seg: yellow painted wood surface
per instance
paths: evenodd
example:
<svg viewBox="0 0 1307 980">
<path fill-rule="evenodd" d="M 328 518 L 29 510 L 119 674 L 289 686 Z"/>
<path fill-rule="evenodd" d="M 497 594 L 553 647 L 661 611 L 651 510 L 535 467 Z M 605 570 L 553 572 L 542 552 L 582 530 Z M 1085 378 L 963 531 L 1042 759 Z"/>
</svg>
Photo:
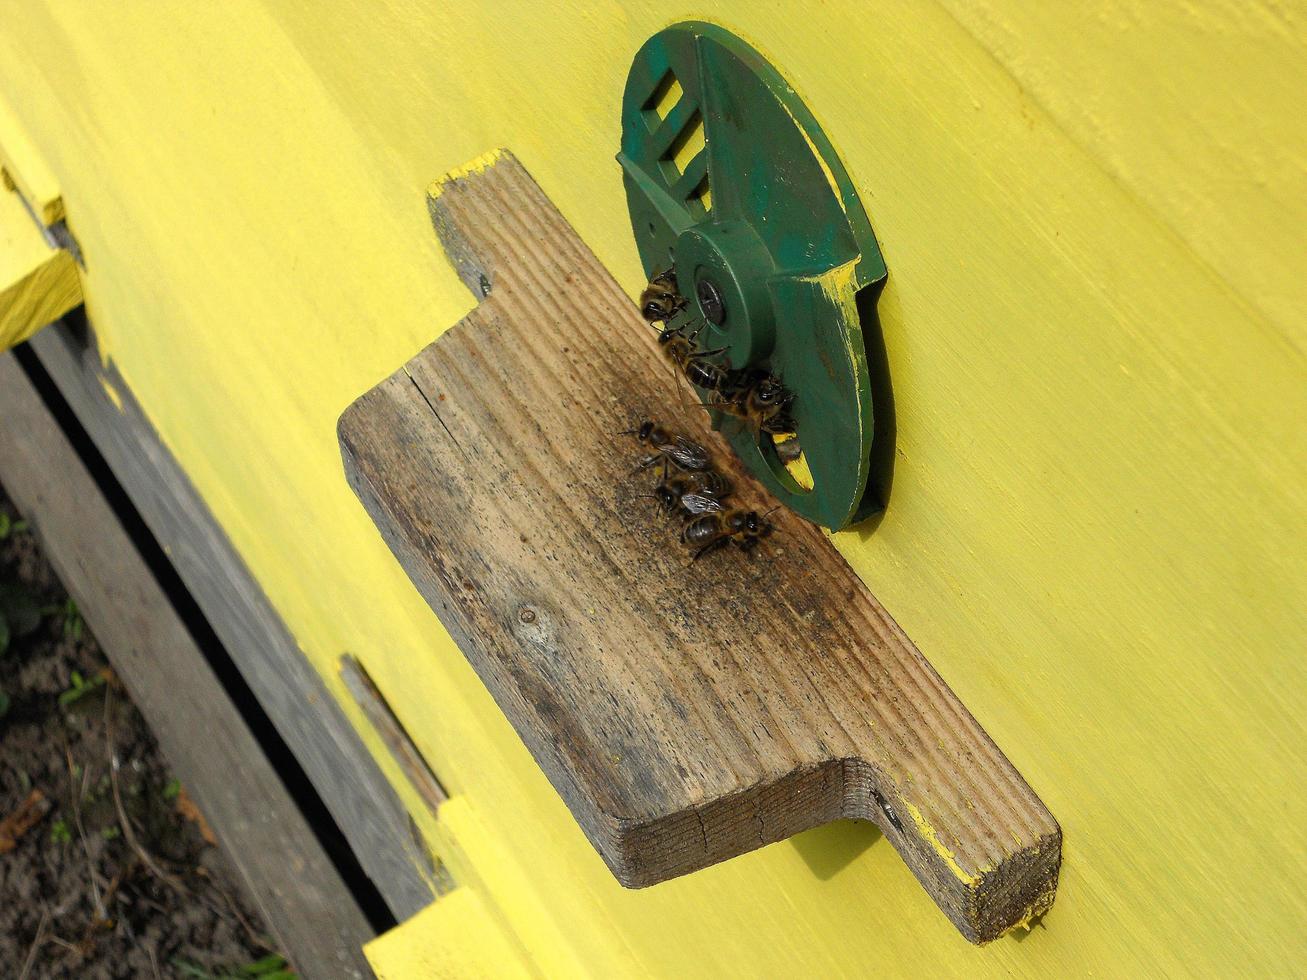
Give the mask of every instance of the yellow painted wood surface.
<svg viewBox="0 0 1307 980">
<path fill-rule="evenodd" d="M 378 980 L 508 980 L 532 975 L 504 933 L 496 928 L 480 897 L 468 888 L 458 889 L 420 912 L 401 929 L 391 930 L 366 945 L 364 951 Z"/>
<path fill-rule="evenodd" d="M 334 423 L 342 408 L 472 306 L 431 236 L 421 196 L 430 180 L 492 147 L 507 144 L 633 294 L 640 280 L 616 164 L 620 88 L 637 45 L 681 13 L 651 2 L 306 4 L 235 0 L 221 5 L 9 5 L 0 39 L 0 92 L 58 176 L 88 262 L 86 304 L 103 344 L 329 684 L 342 651 L 358 655 L 453 795 L 438 823 L 418 818 L 440 855 L 504 931 L 521 962 L 545 974 L 1046 976 L 1073 973 L 1300 973 L 1307 950 L 1307 764 L 1307 445 L 1307 252 L 1301 246 L 1307 188 L 1307 34 L 1303 4 L 1019 4 L 710 3 L 684 12 L 732 27 L 777 61 L 827 129 L 861 190 L 891 270 L 881 309 L 898 404 L 898 461 L 891 509 L 876 533 L 845 532 L 836 543 L 1062 821 L 1066 855 L 1057 906 L 1030 934 L 974 950 L 952 932 L 887 846 L 864 825 L 835 826 L 639 893 L 619 889 L 351 497 L 336 458 Z M 447 935 L 438 906 L 390 938 L 416 946 Z"/>
<path fill-rule="evenodd" d="M 21 193 L 41 223 L 48 227 L 65 217 L 62 198 L 57 178 L 8 102 L 0 99 L 0 180 L 6 189 L 16 189 Z"/>
<path fill-rule="evenodd" d="M 81 291 L 77 265 L 68 252 L 49 246 L 16 192 L 0 188 L 0 352 L 17 345 L 50 321 L 62 316 L 81 303 Z"/>
</svg>

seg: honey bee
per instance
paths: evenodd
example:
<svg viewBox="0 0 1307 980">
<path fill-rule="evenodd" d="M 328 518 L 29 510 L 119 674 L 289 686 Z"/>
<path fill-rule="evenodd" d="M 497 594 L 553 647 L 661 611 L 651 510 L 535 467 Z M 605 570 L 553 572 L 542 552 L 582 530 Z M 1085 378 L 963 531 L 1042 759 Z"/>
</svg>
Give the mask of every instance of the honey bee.
<svg viewBox="0 0 1307 980">
<path fill-rule="evenodd" d="M 723 353 L 726 349 L 701 350 L 697 349 L 692 336 L 686 336 L 682 328 L 667 327 L 660 333 L 658 341 L 663 352 L 668 359 L 692 385 L 719 393 L 729 386 L 731 373 L 721 366 L 704 359 Z"/>
<path fill-rule="evenodd" d="M 745 420 L 755 434 L 761 433 L 782 434 L 795 432 L 795 424 L 788 410 L 795 397 L 774 375 L 757 372 L 725 393 L 723 397 L 706 402 L 707 407 L 718 409 L 729 415 Z"/>
<path fill-rule="evenodd" d="M 685 545 L 696 549 L 692 560 L 696 561 L 703 556 L 733 542 L 741 551 L 749 552 L 760 540 L 771 532 L 772 526 L 766 519 L 772 510 L 760 515 L 755 511 L 738 508 L 722 509 L 718 504 L 716 509 L 712 509 L 687 521 L 682 531 L 681 540 Z"/>
<path fill-rule="evenodd" d="M 665 322 L 689 304 L 680 293 L 677 286 L 674 268 L 669 268 L 656 274 L 649 282 L 639 298 L 642 316 L 650 323 Z"/>
<path fill-rule="evenodd" d="M 708 451 L 701 446 L 651 420 L 644 420 L 637 429 L 623 431 L 622 435 L 634 435 L 639 442 L 652 448 L 654 452 L 642 460 L 638 468 L 643 469 L 660 461 L 669 462 L 684 471 L 703 471 L 709 469 L 710 459 Z"/>
<path fill-rule="evenodd" d="M 700 471 L 672 473 L 664 459 L 663 474 L 653 493 L 639 496 L 655 499 L 669 515 L 677 513 L 684 517 L 693 517 L 721 508 L 721 502 L 732 492 L 732 485 L 726 477 L 712 469 Z"/>
<path fill-rule="evenodd" d="M 803 454 L 802 446 L 796 435 L 783 441 L 775 441 L 774 445 L 778 458 L 782 463 L 787 464 L 797 461 Z"/>
</svg>

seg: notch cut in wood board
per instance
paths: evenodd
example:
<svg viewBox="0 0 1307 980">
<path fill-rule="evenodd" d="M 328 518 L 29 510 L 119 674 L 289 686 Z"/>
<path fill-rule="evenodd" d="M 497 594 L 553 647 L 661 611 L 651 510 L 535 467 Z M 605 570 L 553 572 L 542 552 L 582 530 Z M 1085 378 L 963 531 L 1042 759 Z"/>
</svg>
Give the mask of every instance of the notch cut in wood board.
<svg viewBox="0 0 1307 980">
<path fill-rule="evenodd" d="M 634 306 L 514 158 L 502 150 L 434 185 L 429 202 L 438 235 L 464 282 L 483 300 L 466 318 L 347 409 L 338 426 L 346 474 L 397 558 L 445 624 L 617 878 L 635 888 L 696 870 L 823 823 L 849 817 L 875 821 L 937 903 L 968 939 L 983 943 L 1047 910 L 1055 894 L 1062 836 L 1056 820 L 819 530 L 789 513 L 774 515 L 778 531 L 751 558 L 732 551 L 692 564 L 675 527 L 635 495 L 649 491 L 649 477 L 631 474 L 641 447 L 620 431 L 657 417 L 710 446 L 746 503 L 769 506 L 697 410 L 668 418 L 677 401 L 668 368 Z"/>
<path fill-rule="evenodd" d="M 441 804 L 447 801 L 448 794 L 423 757 L 362 664 L 353 655 L 345 654 L 340 659 L 340 675 L 345 686 L 361 709 L 432 814 L 436 814 Z"/>
</svg>

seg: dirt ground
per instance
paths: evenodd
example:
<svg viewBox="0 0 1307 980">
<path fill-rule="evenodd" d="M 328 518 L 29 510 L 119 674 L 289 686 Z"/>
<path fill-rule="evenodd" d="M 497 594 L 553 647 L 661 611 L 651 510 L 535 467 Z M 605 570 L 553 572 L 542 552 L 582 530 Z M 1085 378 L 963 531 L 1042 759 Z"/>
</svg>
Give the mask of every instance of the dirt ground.
<svg viewBox="0 0 1307 980">
<path fill-rule="evenodd" d="M 256 913 L 244 902 L 202 816 L 172 775 L 148 728 L 108 666 L 92 635 L 39 550 L 38 541 L 0 491 L 0 976 L 25 978 L 250 977 L 283 978 L 291 975 L 271 944 Z"/>
</svg>

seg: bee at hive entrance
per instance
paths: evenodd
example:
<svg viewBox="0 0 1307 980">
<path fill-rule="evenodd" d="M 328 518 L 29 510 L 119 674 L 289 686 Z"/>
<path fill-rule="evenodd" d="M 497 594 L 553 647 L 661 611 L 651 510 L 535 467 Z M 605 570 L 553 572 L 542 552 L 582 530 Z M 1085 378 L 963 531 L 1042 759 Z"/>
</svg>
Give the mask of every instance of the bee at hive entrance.
<svg viewBox="0 0 1307 980">
<path fill-rule="evenodd" d="M 888 479 L 874 464 L 893 459 L 883 444 L 894 430 L 885 416 L 892 408 L 881 343 L 874 302 L 886 279 L 886 267 L 857 191 L 822 130 L 795 91 L 757 51 L 720 27 L 689 21 L 655 34 L 636 54 L 623 95 L 621 163 L 634 238 L 649 282 L 639 298 L 643 318 L 662 327 L 658 340 L 680 383 L 688 385 L 751 474 L 784 506 L 831 530 L 849 526 L 884 509 Z"/>
</svg>

